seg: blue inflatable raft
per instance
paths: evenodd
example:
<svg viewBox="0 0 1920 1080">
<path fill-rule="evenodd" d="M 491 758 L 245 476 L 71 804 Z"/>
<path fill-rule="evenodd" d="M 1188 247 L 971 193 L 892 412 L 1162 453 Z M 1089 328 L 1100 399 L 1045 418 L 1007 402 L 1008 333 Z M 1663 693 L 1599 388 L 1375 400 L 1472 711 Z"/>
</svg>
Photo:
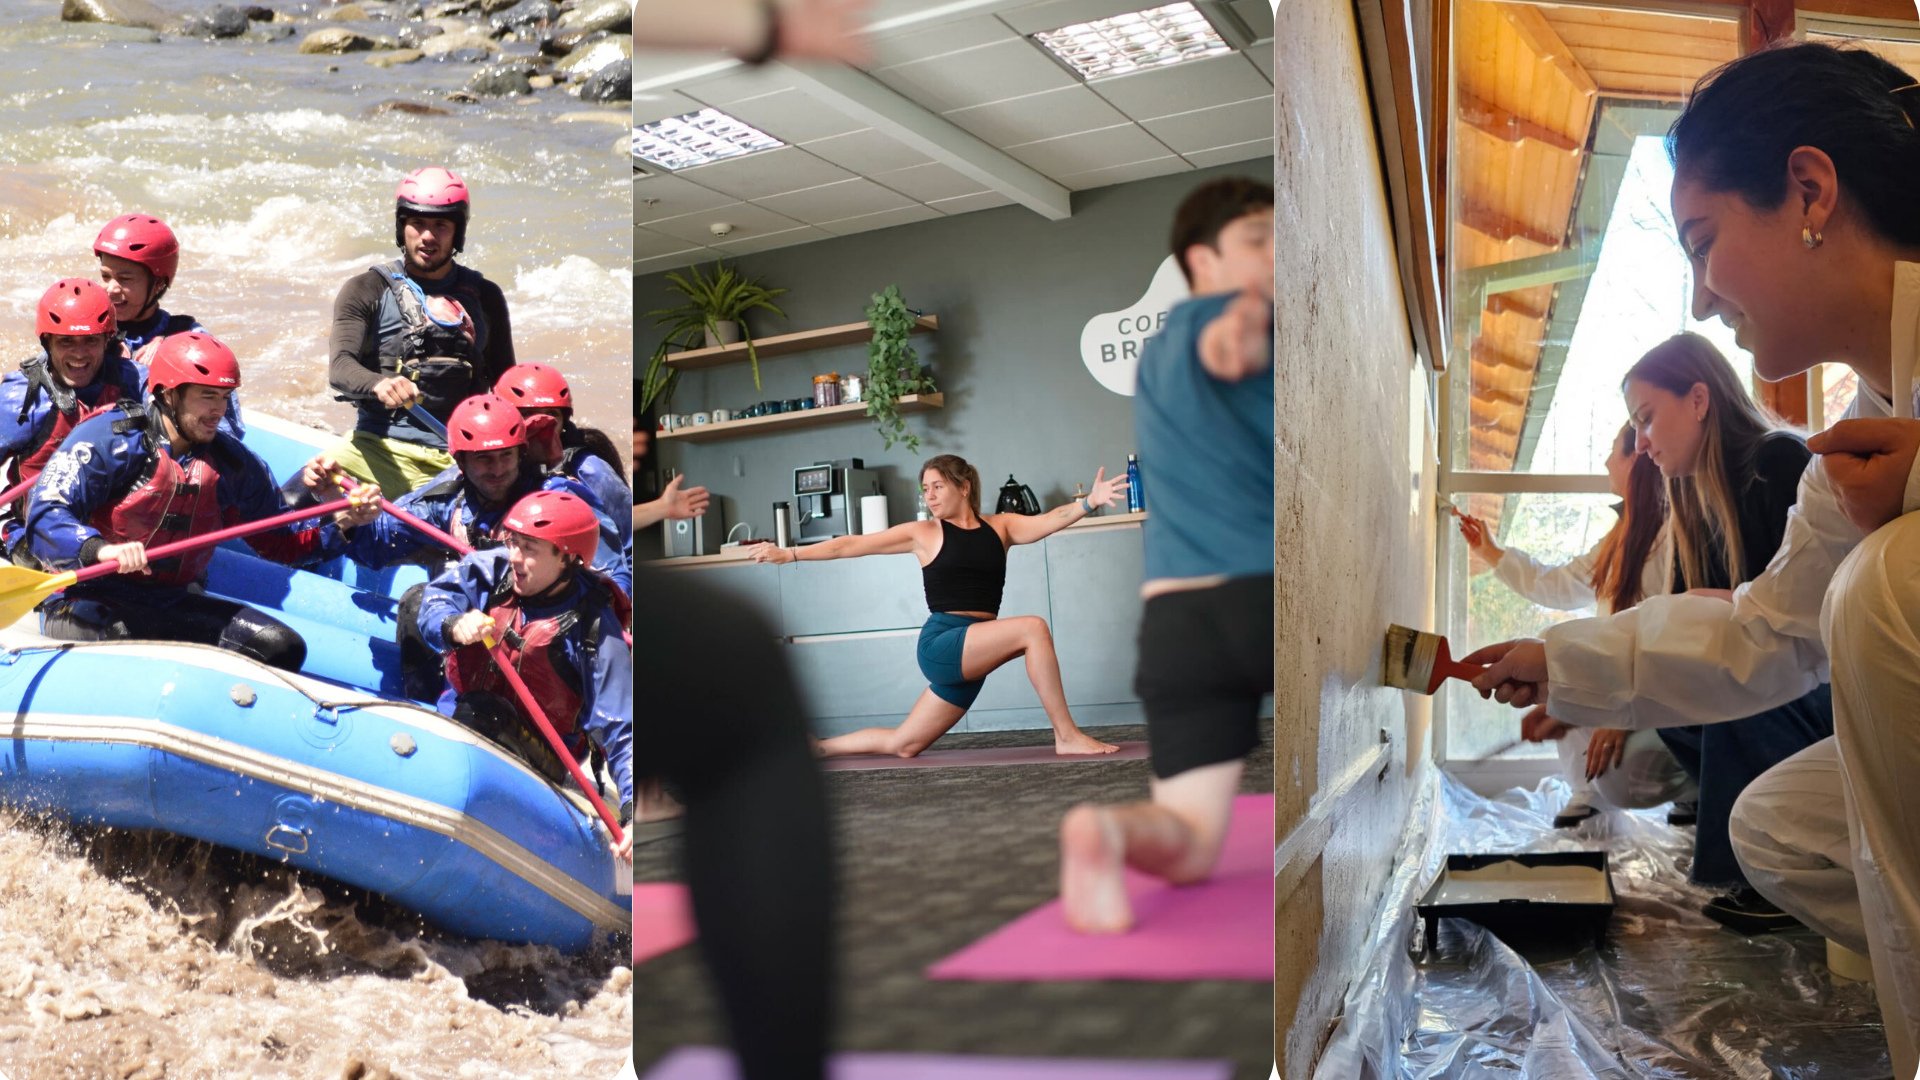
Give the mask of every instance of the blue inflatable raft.
<svg viewBox="0 0 1920 1080">
<path fill-rule="evenodd" d="M 25 630 L 30 620 L 0 634 L 0 721 L 10 720 L 9 742 L 0 747 L 0 801 L 93 824 L 161 830 L 260 855 L 383 894 L 455 934 L 578 951 L 632 926 L 631 873 L 611 852 L 608 831 L 578 793 L 554 786 L 508 753 L 426 706 L 402 700 L 393 635 L 395 596 L 424 575 L 415 567 L 375 576 L 337 565 L 318 573 L 289 570 L 245 552 L 221 549 L 209 571 L 208 590 L 267 609 L 304 634 L 309 646 L 306 670 L 294 676 L 227 651 L 184 643 L 62 643 Z M 324 434 L 248 416 L 248 440 L 282 477 L 314 454 Z"/>
</svg>

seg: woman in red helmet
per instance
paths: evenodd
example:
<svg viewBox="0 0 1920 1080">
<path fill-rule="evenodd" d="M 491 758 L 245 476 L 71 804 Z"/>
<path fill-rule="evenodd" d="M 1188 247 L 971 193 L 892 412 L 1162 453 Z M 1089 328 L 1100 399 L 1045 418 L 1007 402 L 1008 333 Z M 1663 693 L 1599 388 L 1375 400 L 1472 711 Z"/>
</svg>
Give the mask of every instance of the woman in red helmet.
<svg viewBox="0 0 1920 1080">
<path fill-rule="evenodd" d="M 632 503 L 632 495 L 620 457 L 610 437 L 599 429 L 576 424 L 572 419 L 573 405 L 569 384 L 558 370 L 545 364 L 531 363 L 511 367 L 494 386 L 494 394 L 514 404 L 527 421 L 529 445 L 538 461 L 591 489 L 618 524 L 623 520 L 616 509 Z M 628 522 L 621 530 L 622 552 L 631 559 L 631 526 Z"/>
<path fill-rule="evenodd" d="M 633 801 L 631 656 L 620 632 L 630 623 L 631 609 L 622 590 L 587 565 L 599 544 L 600 520 L 588 502 L 569 492 L 536 491 L 517 502 L 502 521 L 503 548 L 475 552 L 429 583 L 418 616 L 418 630 L 429 645 L 446 655 L 447 686 L 439 701 L 440 711 L 514 751 L 557 785 L 569 783 L 569 775 L 516 696 L 481 639 L 484 632 L 505 643 L 511 661 L 577 762 L 586 762 L 593 746 L 601 750 L 618 785 L 623 820 L 630 820 Z M 631 835 L 619 855 L 631 858 Z"/>
<path fill-rule="evenodd" d="M 211 547 L 149 563 L 146 548 L 282 513 L 279 491 L 266 465 L 222 426 L 229 395 L 240 383 L 239 365 L 229 348 L 207 334 L 192 332 L 165 337 L 154 353 L 148 400 L 120 398 L 107 410 L 79 424 L 47 462 L 29 495 L 26 529 L 31 552 L 42 564 L 63 571 L 115 560 L 120 573 L 76 584 L 42 604 L 43 629 L 51 636 L 73 640 L 162 639 L 216 645 L 289 670 L 301 668 L 306 645 L 295 631 L 256 609 L 194 591 L 212 557 Z M 246 538 L 263 557 L 290 564 L 334 554 L 345 546 L 340 531 L 377 518 L 378 506 L 368 504 L 320 524 L 280 528 Z"/>
<path fill-rule="evenodd" d="M 331 452 L 352 475 L 377 482 L 391 497 L 406 493 L 452 465 L 444 437 L 406 410 L 416 404 L 443 424 L 460 401 L 487 390 L 515 361 L 504 293 L 477 271 L 453 261 L 465 244 L 471 201 L 465 182 L 453 172 L 435 166 L 407 174 L 395 194 L 395 240 L 403 258 L 372 267 L 346 282 L 336 299 L 329 341 L 331 387 L 356 403 L 358 415 L 352 436 Z"/>
<path fill-rule="evenodd" d="M 37 304 L 36 328 L 43 351 L 0 381 L 0 459 L 7 462 L 4 483 L 8 488 L 36 478 L 48 459 L 75 426 L 118 400 L 140 400 L 145 374 L 116 347 L 118 319 L 107 289 L 88 279 L 62 279 L 49 288 Z M 0 524 L 0 537 L 16 562 L 29 558 L 24 550 L 14 551 L 24 536 L 25 499 L 8 508 L 12 513 Z"/>
</svg>

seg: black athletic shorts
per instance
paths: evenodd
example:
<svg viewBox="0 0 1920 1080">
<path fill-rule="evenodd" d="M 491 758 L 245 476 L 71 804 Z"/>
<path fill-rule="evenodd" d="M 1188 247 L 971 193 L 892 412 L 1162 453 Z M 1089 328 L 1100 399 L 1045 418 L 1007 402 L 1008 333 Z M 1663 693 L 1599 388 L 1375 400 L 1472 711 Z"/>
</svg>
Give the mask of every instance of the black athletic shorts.
<svg viewBox="0 0 1920 1080">
<path fill-rule="evenodd" d="M 1258 743 L 1259 703 L 1274 687 L 1273 577 L 1238 577 L 1211 588 L 1162 594 L 1146 601 L 1141 629 L 1135 687 L 1145 707 L 1150 758 L 1154 775 L 1162 780 L 1199 767 L 1244 758 Z"/>
</svg>

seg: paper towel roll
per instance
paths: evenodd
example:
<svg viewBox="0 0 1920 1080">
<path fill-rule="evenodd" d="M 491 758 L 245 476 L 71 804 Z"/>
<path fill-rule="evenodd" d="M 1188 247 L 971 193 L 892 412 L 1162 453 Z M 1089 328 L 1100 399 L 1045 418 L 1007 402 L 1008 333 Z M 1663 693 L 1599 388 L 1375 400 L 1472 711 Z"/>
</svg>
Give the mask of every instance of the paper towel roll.
<svg viewBox="0 0 1920 1080">
<path fill-rule="evenodd" d="M 889 528 L 887 498 L 883 495 L 869 495 L 861 497 L 860 504 L 861 527 L 864 534 L 879 533 Z"/>
</svg>

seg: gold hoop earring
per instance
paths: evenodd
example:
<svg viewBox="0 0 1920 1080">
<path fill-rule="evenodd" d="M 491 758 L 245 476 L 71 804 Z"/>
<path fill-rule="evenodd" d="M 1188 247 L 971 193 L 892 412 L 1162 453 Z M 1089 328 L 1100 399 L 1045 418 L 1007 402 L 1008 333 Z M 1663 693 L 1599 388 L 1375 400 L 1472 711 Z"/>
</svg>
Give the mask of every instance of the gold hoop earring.
<svg viewBox="0 0 1920 1080">
<path fill-rule="evenodd" d="M 1803 242 L 1808 249 L 1815 249 L 1821 246 L 1823 242 L 1823 236 L 1819 233 L 1812 230 L 1810 222 L 1806 222 L 1803 226 L 1802 236 Z"/>
</svg>

